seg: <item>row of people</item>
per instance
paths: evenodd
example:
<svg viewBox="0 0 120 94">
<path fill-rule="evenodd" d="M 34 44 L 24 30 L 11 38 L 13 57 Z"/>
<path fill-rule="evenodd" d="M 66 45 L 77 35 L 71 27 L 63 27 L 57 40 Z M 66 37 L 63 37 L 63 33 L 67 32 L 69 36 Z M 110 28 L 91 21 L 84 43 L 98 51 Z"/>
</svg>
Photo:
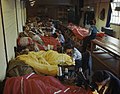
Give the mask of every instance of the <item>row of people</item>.
<svg viewBox="0 0 120 94">
<path fill-rule="evenodd" d="M 22 33 L 21 32 L 19 36 L 20 38 L 23 37 L 28 37 L 28 35 L 30 39 L 28 39 L 29 43 L 32 44 L 33 44 L 31 40 L 31 39 L 39 42 L 39 45 L 40 43 L 43 47 L 47 47 L 46 46 L 42 40 L 40 36 L 48 36 L 53 37 L 61 43 L 62 47 L 63 48 L 61 52 L 65 53 L 72 57 L 76 64 L 76 66 L 75 64 L 76 70 L 80 68 L 82 64 L 81 62 L 82 58 L 82 53 L 76 48 L 75 48 L 71 42 L 66 43 L 66 41 L 67 41 L 69 40 L 65 40 L 64 36 L 63 36 L 61 31 L 57 29 L 55 31 L 55 26 L 54 29 L 53 28 L 52 30 L 53 26 L 51 22 L 47 22 L 46 25 L 45 24 L 44 22 L 44 24 L 40 21 L 39 21 L 37 26 L 36 23 L 32 22 L 28 23 L 28 26 L 27 24 L 23 32 Z M 95 26 L 95 22 L 94 20 L 90 22 L 91 27 L 89 29 L 91 32 L 90 36 L 87 36 L 83 41 L 83 47 L 82 51 L 85 52 L 87 48 L 87 46 L 90 42 L 91 40 L 96 38 L 96 35 L 98 31 L 96 27 Z M 102 77 L 106 76 L 102 74 L 102 76 L 100 73 L 103 71 L 99 72 L 98 72 L 93 75 L 93 83 L 94 81 L 97 85 L 98 87 L 99 83 L 100 83 L 107 79 L 107 81 L 111 81 L 109 80 L 111 79 L 112 82 L 113 78 L 115 79 L 115 78 L 111 76 L 109 74 L 108 76 L 110 77 L 102 78 L 101 79 L 103 80 L 98 81 L 100 80 L 96 77 L 100 77 L 98 76 L 101 75 Z M 110 83 L 108 87 L 108 91 L 105 91 L 109 94 L 117 94 L 113 92 L 119 92 L 119 90 L 115 91 L 114 91 L 113 87 L 112 89 L 110 85 L 111 85 Z M 118 85 L 114 79 L 115 82 L 112 83 L 116 83 L 118 87 L 116 87 L 116 88 L 120 87 L 119 84 L 120 80 L 119 82 L 119 79 L 116 78 L 118 82 Z M 45 27 L 44 26 L 47 26 L 47 28 Z M 107 78 L 111 77 L 110 79 Z M 28 47 L 30 47 L 29 44 Z M 106 94 L 107 94 L 107 93 L 104 93 Z M 19 42 L 18 43 L 19 45 Z"/>
<path fill-rule="evenodd" d="M 51 21 L 49 21 L 49 20 L 45 22 L 40 20 L 35 20 L 37 19 L 32 20 L 32 21 L 29 19 L 25 26 L 23 28 L 23 32 L 20 32 L 17 40 L 17 46 L 20 48 L 25 48 L 25 46 L 29 45 L 29 46 L 34 44 L 36 51 L 39 50 L 44 50 L 48 49 L 48 48 L 49 45 L 54 47 L 50 47 L 55 50 L 58 49 L 55 47 L 62 45 L 60 44 L 64 44 L 65 40 L 63 35 L 62 34 L 60 30 L 56 29 L 55 28 Z M 56 38 L 54 38 L 54 37 L 56 33 Z"/>
</svg>

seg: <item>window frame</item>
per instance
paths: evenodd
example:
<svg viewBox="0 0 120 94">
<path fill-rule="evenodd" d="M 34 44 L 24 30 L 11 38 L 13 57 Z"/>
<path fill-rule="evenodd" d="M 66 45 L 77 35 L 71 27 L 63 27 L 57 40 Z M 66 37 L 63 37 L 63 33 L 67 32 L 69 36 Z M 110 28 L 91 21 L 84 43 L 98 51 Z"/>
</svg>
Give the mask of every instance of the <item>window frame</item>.
<svg viewBox="0 0 120 94">
<path fill-rule="evenodd" d="M 110 24 L 120 25 L 120 11 L 115 11 L 115 7 L 120 7 L 120 0 L 113 0 L 113 2 L 111 2 L 112 13 L 111 14 Z"/>
</svg>

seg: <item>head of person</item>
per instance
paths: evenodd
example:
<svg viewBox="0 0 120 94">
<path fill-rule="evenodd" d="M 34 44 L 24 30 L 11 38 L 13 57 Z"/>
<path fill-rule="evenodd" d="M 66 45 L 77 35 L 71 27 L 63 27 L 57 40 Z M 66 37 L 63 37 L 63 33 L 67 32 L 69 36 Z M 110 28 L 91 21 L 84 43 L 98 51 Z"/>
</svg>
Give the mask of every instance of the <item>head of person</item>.
<svg viewBox="0 0 120 94">
<path fill-rule="evenodd" d="M 46 25 L 47 27 L 51 27 L 52 26 L 52 22 L 47 22 Z"/>
<path fill-rule="evenodd" d="M 52 28 L 50 27 L 46 27 L 43 31 L 46 37 L 47 36 L 51 36 L 52 30 Z"/>
<path fill-rule="evenodd" d="M 59 29 L 55 29 L 57 30 L 55 31 L 57 35 L 61 34 L 61 31 Z"/>
<path fill-rule="evenodd" d="M 28 34 L 29 37 L 34 38 L 32 37 L 36 35 L 33 31 L 29 31 Z"/>
<path fill-rule="evenodd" d="M 58 37 L 57 33 L 55 33 L 51 35 L 55 38 L 59 38 Z"/>
<path fill-rule="evenodd" d="M 23 32 L 27 35 L 30 30 L 30 28 L 27 24 L 26 26 L 23 26 Z"/>
<path fill-rule="evenodd" d="M 32 39 L 33 38 L 27 37 L 24 37 L 17 39 L 17 44 L 18 46 L 24 48 L 20 50 L 23 50 L 28 49 L 30 51 L 34 51 L 35 50 L 34 45 L 35 45 Z"/>
<path fill-rule="evenodd" d="M 107 71 L 103 70 L 99 70 L 95 72 L 92 77 L 92 82 L 95 82 L 99 88 L 99 86 L 102 86 L 106 85 L 106 84 L 110 79 L 110 75 Z"/>
<path fill-rule="evenodd" d="M 96 24 L 96 20 L 94 19 L 92 20 L 90 20 L 89 24 L 91 25 L 95 25 Z"/>
<path fill-rule="evenodd" d="M 23 37 L 27 37 L 27 36 L 24 32 L 20 32 L 18 36 L 19 38 Z"/>
<path fill-rule="evenodd" d="M 73 51 L 74 47 L 72 44 L 69 43 L 65 45 L 64 48 L 64 52 L 70 56 L 72 56 Z"/>
</svg>

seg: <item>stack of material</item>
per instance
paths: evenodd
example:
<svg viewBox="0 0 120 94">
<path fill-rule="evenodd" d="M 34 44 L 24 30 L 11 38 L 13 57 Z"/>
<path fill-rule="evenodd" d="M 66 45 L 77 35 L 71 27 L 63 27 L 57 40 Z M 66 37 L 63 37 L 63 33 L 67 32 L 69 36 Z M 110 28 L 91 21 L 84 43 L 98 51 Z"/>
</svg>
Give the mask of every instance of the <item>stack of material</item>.
<svg viewBox="0 0 120 94">
<path fill-rule="evenodd" d="M 14 60 L 10 60 L 7 72 L 7 76 L 9 77 L 22 76 L 28 74 L 35 72 L 34 71 L 32 67 L 26 64 L 22 61 L 21 60 L 13 59 Z"/>
<path fill-rule="evenodd" d="M 72 29 L 73 34 L 79 39 L 81 40 L 87 36 L 89 35 L 89 31 L 86 29 L 79 26 L 78 26 L 71 24 L 69 25 L 68 26 L 68 27 L 71 31 Z"/>
<path fill-rule="evenodd" d="M 41 38 L 43 41 L 45 45 L 45 46 L 52 45 L 53 45 L 53 49 L 56 50 L 57 50 L 57 46 L 60 46 L 61 45 L 60 42 L 53 37 L 47 36 L 41 36 Z"/>
<path fill-rule="evenodd" d="M 59 81 L 55 78 L 51 76 L 42 76 L 31 73 L 31 74 L 23 76 L 16 77 L 12 77 L 7 79 L 6 82 L 4 89 L 4 94 L 92 94 L 90 90 L 86 90 L 83 88 L 75 86 L 66 86 L 60 83 L 60 81 Z"/>
<path fill-rule="evenodd" d="M 58 64 L 62 63 L 63 65 L 63 63 L 69 65 L 73 65 L 76 63 L 74 62 L 73 62 L 71 57 L 66 54 L 60 54 L 56 51 L 51 50 L 47 51 L 43 51 L 35 52 L 30 52 L 27 54 L 17 56 L 16 59 L 17 60 L 23 61 L 24 63 L 30 66 L 39 74 L 39 73 L 42 74 L 40 73 L 44 74 L 51 75 L 55 76 L 58 72 Z"/>
</svg>

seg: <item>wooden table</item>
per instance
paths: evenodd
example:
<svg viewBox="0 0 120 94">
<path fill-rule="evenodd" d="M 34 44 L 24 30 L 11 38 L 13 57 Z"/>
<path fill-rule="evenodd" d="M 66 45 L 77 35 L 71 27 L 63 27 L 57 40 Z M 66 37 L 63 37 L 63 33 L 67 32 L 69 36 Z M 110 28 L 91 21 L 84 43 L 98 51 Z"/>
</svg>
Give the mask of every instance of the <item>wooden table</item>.
<svg viewBox="0 0 120 94">
<path fill-rule="evenodd" d="M 113 72 L 120 77 L 120 40 L 119 40 L 116 38 L 106 35 L 102 38 L 97 38 L 91 41 L 91 54 L 103 64 L 109 69 Z M 110 66 L 110 63 L 103 62 L 105 61 L 99 58 L 100 54 L 106 54 L 111 56 L 113 56 L 109 58 L 108 62 L 111 60 L 109 59 L 114 59 L 111 64 Z M 102 50 L 103 51 L 94 51 L 93 49 L 93 45 L 95 45 L 99 46 Z"/>
</svg>

